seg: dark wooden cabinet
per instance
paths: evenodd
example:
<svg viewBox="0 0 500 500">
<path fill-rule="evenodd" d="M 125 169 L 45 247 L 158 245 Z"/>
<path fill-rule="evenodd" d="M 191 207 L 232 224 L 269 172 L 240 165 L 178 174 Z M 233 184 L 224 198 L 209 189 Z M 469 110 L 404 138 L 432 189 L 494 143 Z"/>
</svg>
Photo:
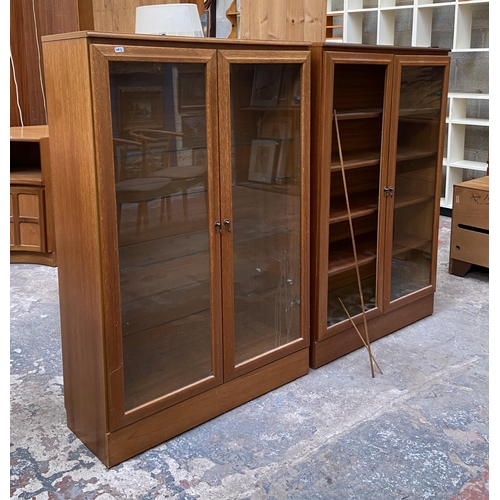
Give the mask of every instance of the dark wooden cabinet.
<svg viewBox="0 0 500 500">
<path fill-rule="evenodd" d="M 51 196 L 50 172 L 49 136 L 47 126 L 10 127 L 10 263 L 29 263 L 55 266 L 55 246 L 52 203 Z"/>
<path fill-rule="evenodd" d="M 312 136 L 318 141 L 318 150 L 312 154 L 312 322 L 311 367 L 318 367 L 363 345 L 351 321 L 365 335 L 365 323 L 372 341 L 432 313 L 435 288 L 441 167 L 449 65 L 449 58 L 444 51 L 428 49 L 369 48 L 349 45 L 334 47 L 330 45 L 317 50 L 314 56 L 319 80 L 315 86 L 315 117 Z"/>
<path fill-rule="evenodd" d="M 68 426 L 109 467 L 240 404 L 307 373 L 309 365 L 309 167 L 310 53 L 307 45 L 195 39 L 97 33 L 76 33 L 45 37 L 43 43 L 56 212 L 64 386 Z"/>
</svg>

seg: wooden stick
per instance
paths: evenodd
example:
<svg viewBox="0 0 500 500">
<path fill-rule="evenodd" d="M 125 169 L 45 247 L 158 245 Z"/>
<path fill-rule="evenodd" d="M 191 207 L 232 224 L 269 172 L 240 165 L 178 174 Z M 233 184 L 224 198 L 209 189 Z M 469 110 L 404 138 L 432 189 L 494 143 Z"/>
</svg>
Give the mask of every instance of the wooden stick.
<svg viewBox="0 0 500 500">
<path fill-rule="evenodd" d="M 349 314 L 345 306 L 339 296 L 339 300 L 345 312 L 352 324 L 352 325 L 358 334 L 365 347 L 368 349 L 368 345 L 367 344 L 352 318 Z M 369 349 L 369 353 L 380 373 L 380 374 L 384 374 L 383 373 L 371 351 Z"/>
<path fill-rule="evenodd" d="M 349 201 L 342 151 L 337 116 L 336 110 L 334 108 L 334 117 L 340 158 L 341 170 L 343 181 L 349 223 L 354 257 L 357 279 L 360 297 L 362 311 L 364 324 L 367 348 L 370 356 L 370 365 L 372 377 L 373 379 L 375 375 L 374 372 L 372 355 L 371 354 L 371 349 L 367 323 L 361 282 L 355 240 Z"/>
</svg>

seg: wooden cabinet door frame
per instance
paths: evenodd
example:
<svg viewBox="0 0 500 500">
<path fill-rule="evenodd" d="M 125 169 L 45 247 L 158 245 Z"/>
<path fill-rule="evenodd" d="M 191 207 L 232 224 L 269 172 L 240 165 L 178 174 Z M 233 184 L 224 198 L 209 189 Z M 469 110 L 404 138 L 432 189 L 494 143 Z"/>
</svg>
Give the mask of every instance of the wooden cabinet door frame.
<svg viewBox="0 0 500 500">
<path fill-rule="evenodd" d="M 226 229 L 222 229 L 222 280 L 224 344 L 224 380 L 228 381 L 284 357 L 309 345 L 309 274 L 306 268 L 309 262 L 309 241 L 310 235 L 309 224 L 309 197 L 310 181 L 309 177 L 310 147 L 309 127 L 310 113 L 310 52 L 286 50 L 281 51 L 271 50 L 260 51 L 254 50 L 220 50 L 218 56 L 218 73 L 220 140 L 219 144 L 221 173 L 221 220 L 232 220 L 233 209 L 232 205 L 231 138 L 231 105 L 230 66 L 234 64 L 301 64 L 301 105 L 300 109 L 301 131 L 301 250 L 301 275 L 300 320 L 301 338 L 237 365 L 235 363 L 234 323 L 235 322 L 234 307 L 233 236 Z"/>
<path fill-rule="evenodd" d="M 389 161 L 387 172 L 386 186 L 394 187 L 394 196 L 383 197 L 387 200 L 385 211 L 386 228 L 385 232 L 383 276 L 384 290 L 383 312 L 391 311 L 434 293 L 436 289 L 436 269 L 439 223 L 442 159 L 444 155 L 444 134 L 449 76 L 449 56 L 395 55 L 394 62 L 393 97 L 391 116 L 391 127 L 389 135 L 391 139 Z M 401 77 L 403 66 L 443 67 L 443 77 L 441 99 L 438 149 L 436 155 L 436 173 L 433 208 L 434 212 L 432 232 L 431 255 L 431 270 L 430 285 L 392 301 L 390 299 L 392 255 L 394 222 L 396 170 L 400 98 Z"/>
<path fill-rule="evenodd" d="M 323 59 L 324 76 L 323 80 L 321 105 L 325 111 L 321 110 L 324 117 L 321 134 L 321 165 L 314 181 L 315 196 L 320 200 L 315 204 L 318 208 L 319 226 L 314 243 L 316 249 L 314 253 L 317 282 L 315 286 L 318 299 L 314 301 L 315 307 L 314 313 L 317 326 L 315 333 L 316 341 L 324 340 L 352 327 L 351 323 L 348 318 L 341 322 L 327 327 L 328 291 L 328 253 L 330 190 L 330 179 L 332 156 L 332 142 L 337 140 L 336 129 L 333 115 L 334 93 L 335 66 L 344 64 L 357 65 L 386 65 L 382 133 L 381 140 L 378 221 L 377 262 L 376 270 L 377 276 L 376 292 L 377 296 L 377 306 L 366 312 L 367 319 L 371 319 L 383 313 L 383 294 L 384 236 L 386 229 L 384 215 L 386 210 L 384 197 L 382 196 L 387 177 L 387 168 L 389 149 L 389 136 L 394 58 L 392 54 L 345 53 L 332 51 L 324 52 Z M 363 315 L 359 314 L 352 319 L 358 325 L 363 323 Z M 340 139 L 342 147 L 342 137 Z"/>
<path fill-rule="evenodd" d="M 103 304 L 105 332 L 105 367 L 108 413 L 108 430 L 113 431 L 161 410 L 176 404 L 222 383 L 222 306 L 220 297 L 221 283 L 221 245 L 219 232 L 214 227 L 215 221 L 220 220 L 219 191 L 217 92 L 216 71 L 216 49 L 208 49 L 138 46 L 120 46 L 93 44 L 90 49 L 95 137 L 97 190 L 102 259 Z M 208 227 L 210 255 L 210 297 L 212 342 L 212 376 L 125 412 L 122 330 L 121 323 L 120 278 L 119 272 L 116 198 L 114 187 L 114 157 L 112 145 L 112 133 L 109 72 L 109 61 L 127 61 L 206 64 L 206 95 L 208 186 Z"/>
</svg>

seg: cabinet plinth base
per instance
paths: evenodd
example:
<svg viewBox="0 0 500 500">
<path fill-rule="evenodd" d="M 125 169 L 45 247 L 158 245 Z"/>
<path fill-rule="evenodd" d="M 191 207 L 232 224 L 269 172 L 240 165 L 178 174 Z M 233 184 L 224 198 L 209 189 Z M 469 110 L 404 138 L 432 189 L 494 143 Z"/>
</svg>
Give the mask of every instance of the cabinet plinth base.
<svg viewBox="0 0 500 500">
<path fill-rule="evenodd" d="M 372 342 L 391 333 L 423 318 L 433 313 L 434 297 L 434 293 L 411 303 L 368 321 L 368 329 L 370 336 L 370 341 Z M 312 343 L 311 348 L 311 356 L 310 367 L 317 368 L 330 362 L 363 346 L 362 342 L 355 330 L 351 327 L 339 333 L 321 341 Z M 359 331 L 364 332 L 363 327 Z"/>
<path fill-rule="evenodd" d="M 16 251 L 10 250 L 10 263 L 22 263 L 43 265 L 55 267 L 56 266 L 55 257 L 53 252 L 49 253 L 45 253 L 24 251 Z"/>
<path fill-rule="evenodd" d="M 106 441 L 107 455 L 98 457 L 106 466 L 111 467 L 144 451 L 226 412 L 263 394 L 281 386 L 308 373 L 309 369 L 309 349 L 305 348 L 268 365 L 191 398 L 116 431 L 109 433 L 103 437 Z"/>
</svg>

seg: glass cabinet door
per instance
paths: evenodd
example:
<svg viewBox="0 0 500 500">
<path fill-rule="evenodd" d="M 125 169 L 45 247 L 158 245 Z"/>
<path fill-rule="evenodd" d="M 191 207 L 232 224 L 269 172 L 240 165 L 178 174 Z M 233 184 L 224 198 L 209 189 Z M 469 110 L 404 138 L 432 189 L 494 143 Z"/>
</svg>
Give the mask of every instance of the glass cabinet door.
<svg viewBox="0 0 500 500">
<path fill-rule="evenodd" d="M 303 204 L 307 191 L 307 151 L 303 151 L 304 145 L 304 99 L 308 99 L 308 89 L 304 88 L 304 55 L 298 63 L 233 63 L 226 67 L 229 77 L 229 97 L 226 103 L 230 126 L 225 133 L 231 149 L 222 161 L 226 180 L 222 210 L 223 240 L 223 275 L 226 271 L 224 300 L 225 346 L 225 377 L 248 370 L 267 357 L 299 344 L 304 342 L 303 266 L 308 265 L 303 259 L 304 244 L 303 227 Z"/>
<path fill-rule="evenodd" d="M 403 62 L 398 66 L 399 84 L 395 89 L 399 94 L 399 105 L 395 111 L 395 122 L 397 129 L 392 130 L 398 141 L 393 161 L 393 182 L 385 188 L 385 195 L 393 200 L 393 215 L 392 248 L 390 268 L 390 302 L 435 284 L 433 257 L 437 243 L 437 223 L 436 212 L 439 208 L 438 177 L 442 160 L 443 140 L 441 119 L 444 105 L 443 93 L 446 94 L 447 76 L 447 64 L 408 64 Z"/>
<path fill-rule="evenodd" d="M 109 299 L 111 303 L 118 297 L 116 308 L 121 319 L 120 330 L 108 345 L 112 354 L 121 346 L 120 358 L 110 358 L 110 363 L 119 362 L 117 373 L 122 373 L 113 394 L 121 393 L 125 417 L 173 404 L 222 382 L 221 339 L 220 281 L 220 241 L 213 233 L 211 220 L 219 214 L 218 178 L 213 143 L 207 130 L 216 110 L 215 75 L 215 51 L 198 52 L 194 61 L 180 49 L 157 50 L 151 58 L 147 47 L 125 47 L 119 55 L 109 54 L 112 48 L 104 47 L 95 71 L 109 75 L 108 101 L 97 102 L 97 112 L 103 124 L 108 120 L 112 136 L 113 165 L 101 164 L 102 176 L 109 176 L 110 182 L 102 183 L 102 203 L 114 203 L 116 251 L 108 251 L 111 264 L 116 263 L 119 288 Z M 104 191 L 111 184 L 112 190 Z"/>
<path fill-rule="evenodd" d="M 381 305 L 379 301 L 379 219 L 380 205 L 379 194 L 385 157 L 383 137 L 387 134 L 389 124 L 390 102 L 388 91 L 392 70 L 392 56 L 371 56 L 328 54 L 328 74 L 325 93 L 328 97 L 325 130 L 325 143 L 329 156 L 324 159 L 320 189 L 326 206 L 322 215 L 321 237 L 319 243 L 324 248 L 322 260 L 322 288 L 318 334 L 320 339 L 351 326 L 349 318 L 361 315 L 363 311 L 374 314 Z"/>
<path fill-rule="evenodd" d="M 126 411 L 188 386 L 213 375 L 210 300 L 210 266 L 208 220 L 208 198 L 206 87 L 205 64 L 197 64 L 111 61 L 110 66 L 110 83 L 114 149 L 122 322 L 125 405 Z"/>
</svg>

